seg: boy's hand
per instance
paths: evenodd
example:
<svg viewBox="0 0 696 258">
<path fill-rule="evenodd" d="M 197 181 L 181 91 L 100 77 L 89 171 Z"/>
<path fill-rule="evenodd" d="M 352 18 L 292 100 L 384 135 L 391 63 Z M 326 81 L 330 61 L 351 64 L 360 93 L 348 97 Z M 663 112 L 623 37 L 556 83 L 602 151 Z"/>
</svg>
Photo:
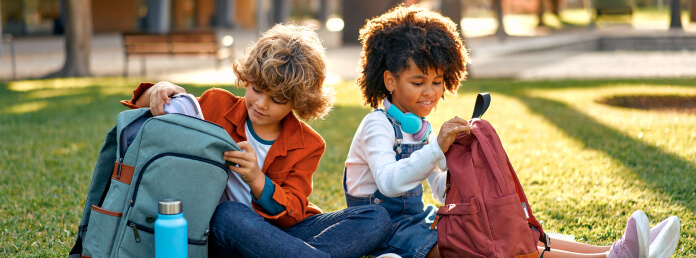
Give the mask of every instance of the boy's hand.
<svg viewBox="0 0 696 258">
<path fill-rule="evenodd" d="M 260 198 L 265 182 L 265 177 L 258 165 L 256 153 L 247 141 L 237 143 L 242 151 L 228 151 L 223 154 L 223 159 L 238 164 L 238 166 L 228 166 L 230 170 L 240 175 L 243 181 L 249 185 L 254 195 L 257 199 Z"/>
<path fill-rule="evenodd" d="M 455 116 L 455 117 L 447 121 L 442 125 L 437 137 L 437 141 L 443 153 L 446 153 L 456 138 L 459 133 L 465 132 L 469 132 L 473 127 L 469 125 L 467 120 Z"/>
<path fill-rule="evenodd" d="M 155 116 L 164 115 L 164 104 L 169 104 L 171 96 L 180 93 L 186 93 L 186 90 L 184 88 L 169 82 L 161 81 L 156 84 L 147 90 L 151 91 L 150 92 L 150 100 L 149 105 L 151 113 Z"/>
</svg>

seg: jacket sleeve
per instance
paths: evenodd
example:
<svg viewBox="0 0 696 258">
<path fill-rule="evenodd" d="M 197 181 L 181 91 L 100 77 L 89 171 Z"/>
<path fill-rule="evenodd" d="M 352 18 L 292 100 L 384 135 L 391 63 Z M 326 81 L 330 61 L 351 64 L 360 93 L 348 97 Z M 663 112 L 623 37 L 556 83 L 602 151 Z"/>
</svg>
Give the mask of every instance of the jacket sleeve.
<svg viewBox="0 0 696 258">
<path fill-rule="evenodd" d="M 131 100 L 121 100 L 120 103 L 131 109 L 143 108 L 135 105 L 136 102 L 143 93 L 148 89 L 153 86 L 154 86 L 154 83 L 145 82 L 141 82 L 138 86 L 133 92 L 133 96 Z"/>
<path fill-rule="evenodd" d="M 312 150 L 308 150 L 309 154 L 302 158 L 293 165 L 286 178 L 280 182 L 274 180 L 272 176 L 268 176 L 274 181 L 275 187 L 275 191 L 272 198 L 281 205 L 285 206 L 285 210 L 278 214 L 274 215 L 268 214 L 255 203 L 252 204 L 254 208 L 260 215 L 281 228 L 286 228 L 296 224 L 305 218 L 312 215 L 319 214 L 322 212 L 319 208 L 309 202 L 308 198 L 312 191 L 312 176 L 317 167 L 325 149 L 325 144 L 321 143 Z"/>
</svg>

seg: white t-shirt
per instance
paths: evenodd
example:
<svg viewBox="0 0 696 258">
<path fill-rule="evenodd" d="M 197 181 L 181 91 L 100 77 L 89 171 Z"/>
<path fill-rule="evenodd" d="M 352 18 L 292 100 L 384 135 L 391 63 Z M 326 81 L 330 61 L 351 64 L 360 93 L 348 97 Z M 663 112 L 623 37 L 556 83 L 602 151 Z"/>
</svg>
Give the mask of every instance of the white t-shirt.
<svg viewBox="0 0 696 258">
<path fill-rule="evenodd" d="M 421 149 L 412 153 L 410 157 L 396 161 L 396 154 L 392 147 L 396 142 L 394 130 L 386 115 L 382 112 L 370 112 L 362 121 L 354 136 L 346 162 L 346 190 L 350 195 L 358 197 L 371 196 L 377 189 L 383 194 L 390 197 L 399 196 L 421 184 L 426 178 L 433 192 L 433 198 L 444 204 L 443 194 L 446 186 L 446 160 L 444 154 L 438 145 L 435 132 L 428 136 L 428 144 Z M 403 137 L 402 144 L 418 143 L 412 135 L 402 131 Z"/>
<path fill-rule="evenodd" d="M 228 171 L 228 179 L 225 193 L 221 199 L 220 203 L 228 200 L 235 201 L 251 206 L 252 197 L 249 185 L 242 180 L 238 173 L 232 171 Z M 249 128 L 247 122 L 245 122 L 244 132 L 247 137 L 247 141 L 256 153 L 259 168 L 262 168 L 265 159 L 274 141 L 266 141 L 257 136 L 252 129 Z"/>
</svg>

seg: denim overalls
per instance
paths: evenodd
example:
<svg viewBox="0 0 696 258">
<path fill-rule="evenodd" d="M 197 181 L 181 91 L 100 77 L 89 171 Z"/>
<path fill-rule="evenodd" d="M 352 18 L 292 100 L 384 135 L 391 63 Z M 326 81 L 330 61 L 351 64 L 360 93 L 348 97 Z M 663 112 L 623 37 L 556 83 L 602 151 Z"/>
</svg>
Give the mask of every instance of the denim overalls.
<svg viewBox="0 0 696 258">
<path fill-rule="evenodd" d="M 386 208 L 391 218 L 392 224 L 392 237 L 381 247 L 376 250 L 374 255 L 379 255 L 385 253 L 395 253 L 405 257 L 425 257 L 437 242 L 437 231 L 429 228 L 435 218 L 437 209 L 431 205 L 424 207 L 422 196 L 423 194 L 423 188 L 421 184 L 398 197 L 388 197 L 384 195 L 378 190 L 368 197 L 356 197 L 347 193 L 346 180 L 346 174 L 344 168 L 344 176 L 343 185 L 348 207 L 361 205 L 376 204 Z M 424 142 L 413 144 L 402 144 L 403 137 L 400 123 L 380 108 L 372 112 L 384 112 L 392 125 L 395 132 L 396 142 L 393 147 L 394 151 L 397 153 L 396 158 L 397 161 L 403 158 L 407 158 L 415 151 L 420 149 L 428 143 Z"/>
</svg>

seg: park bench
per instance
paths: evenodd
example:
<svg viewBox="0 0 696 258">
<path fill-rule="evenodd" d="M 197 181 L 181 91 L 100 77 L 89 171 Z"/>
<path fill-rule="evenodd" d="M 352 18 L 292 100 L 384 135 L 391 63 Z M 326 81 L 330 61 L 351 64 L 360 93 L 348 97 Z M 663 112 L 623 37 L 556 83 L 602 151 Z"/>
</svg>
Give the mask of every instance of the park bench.
<svg viewBox="0 0 696 258">
<path fill-rule="evenodd" d="M 127 77 L 128 71 L 129 60 L 131 56 L 141 56 L 141 76 L 146 74 L 145 56 L 207 56 L 214 57 L 216 70 L 219 69 L 221 61 L 227 59 L 232 59 L 234 56 L 234 50 L 230 35 L 228 44 L 222 44 L 214 31 L 194 31 L 192 32 L 173 32 L 165 34 L 152 34 L 140 32 L 129 32 L 123 33 L 123 41 L 125 54 L 124 69 L 124 77 Z"/>
</svg>

